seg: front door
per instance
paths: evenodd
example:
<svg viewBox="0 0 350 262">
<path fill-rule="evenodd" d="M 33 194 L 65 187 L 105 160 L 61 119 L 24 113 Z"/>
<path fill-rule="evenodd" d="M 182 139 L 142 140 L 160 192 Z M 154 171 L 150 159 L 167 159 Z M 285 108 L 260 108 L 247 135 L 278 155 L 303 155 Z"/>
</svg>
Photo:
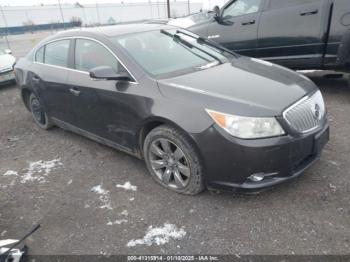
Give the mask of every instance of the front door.
<svg viewBox="0 0 350 262">
<path fill-rule="evenodd" d="M 68 81 L 70 88 L 76 91 L 76 102 L 74 110 L 77 120 L 75 126 L 84 131 L 86 135 L 98 140 L 103 138 L 103 142 L 107 143 L 111 142 L 111 145 L 121 147 L 128 151 L 135 138 L 135 132 L 137 120 L 135 118 L 139 115 L 135 112 L 137 103 L 137 98 L 132 94 L 141 87 L 132 82 L 122 82 L 111 80 L 97 80 L 90 77 L 89 72 L 92 69 L 99 66 L 108 66 L 114 69 L 116 73 L 121 72 L 125 72 L 125 69 L 112 53 L 102 44 L 90 39 L 79 38 L 75 40 L 75 70 L 70 71 L 68 75 Z"/>
<path fill-rule="evenodd" d="M 260 13 L 264 0 L 235 0 L 223 7 L 220 21 L 213 21 L 208 27 L 208 38 L 217 42 L 229 49 L 248 56 L 254 56 L 257 45 L 257 37 Z"/>
<path fill-rule="evenodd" d="M 327 26 L 329 14 L 327 12 L 327 5 L 328 1 L 320 0 L 305 0 L 301 1 L 291 0 L 270 0 L 265 10 L 261 13 L 260 24 L 258 35 L 258 46 L 257 57 L 291 67 L 299 65 L 321 66 L 324 48 L 325 35 L 327 31 Z"/>
</svg>

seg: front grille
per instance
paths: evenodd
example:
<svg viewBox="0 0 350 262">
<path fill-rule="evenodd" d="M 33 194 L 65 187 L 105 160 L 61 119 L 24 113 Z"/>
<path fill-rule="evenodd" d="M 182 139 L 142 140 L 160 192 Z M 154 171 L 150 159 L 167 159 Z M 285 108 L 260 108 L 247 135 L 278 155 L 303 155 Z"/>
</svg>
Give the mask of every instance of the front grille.
<svg viewBox="0 0 350 262">
<path fill-rule="evenodd" d="M 324 121 L 326 113 L 324 101 L 321 93 L 322 92 L 318 91 L 311 96 L 305 97 L 284 111 L 283 116 L 284 118 L 293 129 L 300 133 L 306 133 L 316 129 L 321 126 Z"/>
</svg>

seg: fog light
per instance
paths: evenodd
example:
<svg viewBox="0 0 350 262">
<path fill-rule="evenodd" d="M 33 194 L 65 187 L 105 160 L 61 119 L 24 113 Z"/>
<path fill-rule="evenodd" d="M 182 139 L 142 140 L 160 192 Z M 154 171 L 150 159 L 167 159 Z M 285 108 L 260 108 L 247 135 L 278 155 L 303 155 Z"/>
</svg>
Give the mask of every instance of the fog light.
<svg viewBox="0 0 350 262">
<path fill-rule="evenodd" d="M 263 180 L 265 176 L 265 174 L 263 173 L 258 173 L 254 174 L 248 177 L 248 179 L 254 182 L 259 182 Z"/>
</svg>

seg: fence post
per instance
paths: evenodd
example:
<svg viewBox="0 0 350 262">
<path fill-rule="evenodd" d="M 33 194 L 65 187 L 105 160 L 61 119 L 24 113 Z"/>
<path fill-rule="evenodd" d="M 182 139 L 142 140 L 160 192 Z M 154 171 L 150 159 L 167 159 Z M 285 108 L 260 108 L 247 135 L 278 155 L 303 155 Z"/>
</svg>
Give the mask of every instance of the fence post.
<svg viewBox="0 0 350 262">
<path fill-rule="evenodd" d="M 64 30 L 65 28 L 65 22 L 63 14 L 63 10 L 62 9 L 60 0 L 58 0 L 60 12 L 63 24 Z"/>
<path fill-rule="evenodd" d="M 170 10 L 170 0 L 167 0 L 167 15 L 169 19 L 171 17 Z"/>
<path fill-rule="evenodd" d="M 8 30 L 8 26 L 6 18 L 4 12 L 2 5 L 0 5 L 0 9 L 3 17 L 4 23 L 6 29 L 4 30 L 6 31 L 5 36 L 5 40 L 7 44 L 7 46 L 10 50 L 11 49 L 10 44 L 8 40 L 8 34 L 9 34 Z"/>
<path fill-rule="evenodd" d="M 99 12 L 98 3 L 96 3 L 96 10 L 97 14 L 98 24 L 101 25 L 100 16 Z"/>
</svg>

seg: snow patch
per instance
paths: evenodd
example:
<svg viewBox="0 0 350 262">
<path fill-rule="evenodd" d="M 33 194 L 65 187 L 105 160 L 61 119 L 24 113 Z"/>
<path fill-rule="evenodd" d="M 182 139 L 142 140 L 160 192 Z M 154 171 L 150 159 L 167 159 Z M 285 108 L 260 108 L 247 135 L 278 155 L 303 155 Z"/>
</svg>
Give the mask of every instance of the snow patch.
<svg viewBox="0 0 350 262">
<path fill-rule="evenodd" d="M 7 239 L 3 240 L 0 240 L 0 247 L 2 247 L 14 244 L 18 242 L 18 240 L 12 239 Z"/>
<path fill-rule="evenodd" d="M 35 182 L 44 183 L 46 182 L 45 176 L 46 178 L 50 173 L 50 172 L 58 167 L 63 165 L 59 157 L 58 159 L 54 159 L 49 161 L 46 161 L 40 160 L 36 162 L 30 162 L 26 172 L 21 178 L 21 183 L 31 182 Z"/>
<path fill-rule="evenodd" d="M 115 186 L 118 188 L 124 188 L 126 190 L 137 191 L 137 186 L 131 185 L 131 184 L 128 180 L 124 185 L 118 184 Z"/>
<path fill-rule="evenodd" d="M 18 174 L 18 172 L 11 170 L 6 171 L 3 175 L 4 176 L 17 176 Z"/>
<path fill-rule="evenodd" d="M 335 161 L 331 160 L 328 160 L 329 163 L 337 167 L 341 166 L 340 165 L 340 164 Z"/>
<path fill-rule="evenodd" d="M 97 185 L 90 190 L 98 195 L 99 195 L 99 199 L 102 203 L 103 204 L 99 207 L 102 209 L 106 209 L 105 208 L 112 210 L 113 209 L 112 206 L 110 198 L 110 194 L 108 190 L 103 189 L 101 185 Z"/>
<path fill-rule="evenodd" d="M 126 216 L 128 216 L 128 211 L 127 210 L 123 210 L 121 213 L 121 215 Z"/>
<path fill-rule="evenodd" d="M 114 222 L 110 221 L 106 224 L 109 225 L 113 225 L 118 224 L 119 225 L 123 223 L 127 223 L 129 221 L 125 219 L 121 219 L 119 220 L 115 220 Z"/>
<path fill-rule="evenodd" d="M 150 226 L 147 231 L 145 236 L 141 239 L 132 240 L 127 243 L 127 247 L 134 247 L 137 245 L 145 245 L 150 246 L 154 244 L 157 245 L 163 245 L 167 243 L 172 239 L 178 240 L 183 238 L 186 234 L 186 233 L 183 228 L 179 228 L 175 225 L 167 223 L 164 223 L 163 227 L 154 227 Z"/>
</svg>

